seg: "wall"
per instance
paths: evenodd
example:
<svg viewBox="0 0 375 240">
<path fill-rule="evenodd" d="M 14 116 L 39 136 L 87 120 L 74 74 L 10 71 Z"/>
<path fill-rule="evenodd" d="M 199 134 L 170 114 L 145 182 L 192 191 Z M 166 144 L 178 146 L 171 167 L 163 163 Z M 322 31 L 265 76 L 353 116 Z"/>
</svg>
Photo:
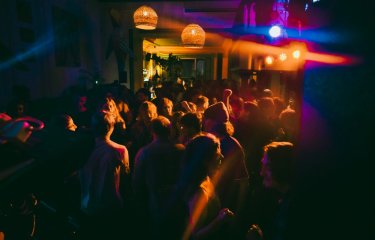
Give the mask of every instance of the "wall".
<svg viewBox="0 0 375 240">
<path fill-rule="evenodd" d="M 15 1 L 3 1 L 0 10 L 0 21 L 5 24 L 0 24 L 0 42 L 8 54 L 1 57 L 0 80 L 1 88 L 0 99 L 2 109 L 10 99 L 12 87 L 16 85 L 24 85 L 29 88 L 32 98 L 56 97 L 67 87 L 75 84 L 90 85 L 84 77 L 89 75 L 85 72 L 92 73 L 96 72 L 100 74 L 101 58 L 99 31 L 98 5 L 97 1 L 73 0 L 42 0 L 38 1 L 26 0 L 19 0 Z M 64 40 L 72 43 L 60 52 L 60 59 L 56 58 L 55 46 L 63 45 Z M 67 28 L 62 27 L 64 23 L 68 23 Z"/>
</svg>

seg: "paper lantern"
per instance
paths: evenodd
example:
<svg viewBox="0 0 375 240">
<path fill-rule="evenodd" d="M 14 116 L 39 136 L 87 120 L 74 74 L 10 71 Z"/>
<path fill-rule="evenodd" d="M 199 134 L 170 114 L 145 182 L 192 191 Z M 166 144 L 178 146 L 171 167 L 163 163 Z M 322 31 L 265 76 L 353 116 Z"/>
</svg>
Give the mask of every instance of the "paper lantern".
<svg viewBox="0 0 375 240">
<path fill-rule="evenodd" d="M 147 30 L 151 30 L 155 29 L 157 25 L 158 17 L 156 13 L 151 7 L 144 5 L 140 7 L 135 11 L 133 16 L 134 20 L 135 27 L 140 29 Z"/>
<path fill-rule="evenodd" d="M 201 48 L 204 46 L 205 40 L 205 32 L 199 25 L 195 24 L 188 24 L 184 29 L 181 35 L 182 42 L 184 46 L 184 47 L 195 48 Z"/>
</svg>

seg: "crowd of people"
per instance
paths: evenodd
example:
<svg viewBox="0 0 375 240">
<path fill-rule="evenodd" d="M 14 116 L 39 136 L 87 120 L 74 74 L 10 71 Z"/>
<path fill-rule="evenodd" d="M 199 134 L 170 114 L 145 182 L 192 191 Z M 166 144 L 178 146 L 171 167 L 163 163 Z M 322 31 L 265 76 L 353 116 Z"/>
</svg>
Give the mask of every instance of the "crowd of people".
<svg viewBox="0 0 375 240">
<path fill-rule="evenodd" d="M 183 85 L 167 83 L 155 89 L 156 97 L 152 98 L 148 89 L 142 88 L 134 93 L 122 85 L 110 85 L 87 90 L 69 88 L 61 98 L 27 108 L 33 104 L 25 99 L 15 99 L 7 110 L 1 114 L 0 123 L 1 145 L 1 174 L 16 164 L 34 158 L 38 167 L 32 172 L 27 188 L 23 181 L 20 192 L 30 194 L 44 204 L 55 209 L 58 215 L 75 218 L 77 228 L 76 239 L 112 239 L 117 238 L 146 239 L 284 239 L 288 234 L 288 210 L 293 200 L 294 160 L 294 146 L 297 140 L 299 111 L 295 106 L 295 102 L 276 97 L 269 89 L 239 88 L 224 81 L 214 81 L 214 84 L 201 84 L 187 89 Z M 34 131 L 33 122 L 24 121 L 22 126 L 16 129 L 17 119 L 30 116 L 43 120 L 45 127 L 40 131 Z M 0 230 L 7 236 L 16 236 L 23 231 L 12 232 L 10 223 L 2 225 L 3 219 L 0 223 Z M 7 197 L 2 202 L 3 207 L 21 195 L 8 190 L 3 192 Z M 29 133 L 20 139 L 21 130 Z M 40 231 L 36 225 L 36 234 Z"/>
</svg>

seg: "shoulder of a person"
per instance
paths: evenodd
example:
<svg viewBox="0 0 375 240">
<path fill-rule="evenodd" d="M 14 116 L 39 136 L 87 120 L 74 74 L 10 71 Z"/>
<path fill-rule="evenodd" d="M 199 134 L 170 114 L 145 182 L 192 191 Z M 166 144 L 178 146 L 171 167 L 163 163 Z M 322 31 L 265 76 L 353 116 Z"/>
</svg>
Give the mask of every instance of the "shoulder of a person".
<svg viewBox="0 0 375 240">
<path fill-rule="evenodd" d="M 109 144 L 110 147 L 117 152 L 124 153 L 126 153 L 128 151 L 126 147 L 125 146 L 112 141 L 110 141 Z"/>
<path fill-rule="evenodd" d="M 185 150 L 185 146 L 183 144 L 179 143 L 178 143 L 174 145 L 175 147 L 178 151 L 182 151 Z"/>
</svg>

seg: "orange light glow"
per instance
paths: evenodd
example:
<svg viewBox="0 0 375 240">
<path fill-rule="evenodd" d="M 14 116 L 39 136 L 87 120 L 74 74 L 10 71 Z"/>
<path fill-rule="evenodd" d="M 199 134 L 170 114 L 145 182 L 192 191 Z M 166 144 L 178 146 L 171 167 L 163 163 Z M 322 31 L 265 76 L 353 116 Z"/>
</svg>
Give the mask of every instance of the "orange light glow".
<svg viewBox="0 0 375 240">
<path fill-rule="evenodd" d="M 293 54 L 293 58 L 298 59 L 299 59 L 301 55 L 301 51 L 299 50 L 295 50 L 294 52 L 293 50 L 292 56 Z"/>
<path fill-rule="evenodd" d="M 265 62 L 269 65 L 271 65 L 274 61 L 273 57 L 269 56 L 268 55 L 265 59 Z"/>
<path fill-rule="evenodd" d="M 282 61 L 284 61 L 288 58 L 287 57 L 286 53 L 282 53 L 279 55 L 279 59 Z"/>
<path fill-rule="evenodd" d="M 352 60 L 346 57 L 341 56 L 337 56 L 328 54 L 317 53 L 311 52 L 307 52 L 306 55 L 305 59 L 311 61 L 319 62 L 329 64 L 347 64 L 351 62 L 352 62 Z"/>
</svg>

